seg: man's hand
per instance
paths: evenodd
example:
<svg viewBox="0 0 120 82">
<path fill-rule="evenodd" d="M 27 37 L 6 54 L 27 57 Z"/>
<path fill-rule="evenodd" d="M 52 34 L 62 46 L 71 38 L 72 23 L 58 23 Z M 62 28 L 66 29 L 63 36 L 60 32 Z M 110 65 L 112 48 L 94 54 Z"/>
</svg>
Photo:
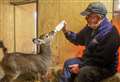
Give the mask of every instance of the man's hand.
<svg viewBox="0 0 120 82">
<path fill-rule="evenodd" d="M 72 64 L 74 65 L 69 65 L 69 66 L 71 73 L 76 74 L 77 74 L 81 71 L 80 70 L 79 64 Z"/>
<path fill-rule="evenodd" d="M 62 30 L 64 33 L 68 32 L 67 27 L 67 21 L 66 23 L 65 21 L 64 26 Z"/>
</svg>

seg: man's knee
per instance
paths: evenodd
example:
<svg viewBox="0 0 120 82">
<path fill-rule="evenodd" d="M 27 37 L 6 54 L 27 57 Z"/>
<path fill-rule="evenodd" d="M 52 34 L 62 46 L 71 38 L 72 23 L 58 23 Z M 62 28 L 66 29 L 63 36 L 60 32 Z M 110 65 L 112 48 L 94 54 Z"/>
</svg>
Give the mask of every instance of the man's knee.
<svg viewBox="0 0 120 82">
<path fill-rule="evenodd" d="M 80 69 L 80 73 L 79 73 L 77 78 L 78 80 L 78 82 L 99 82 L 101 77 L 100 78 L 100 73 L 98 71 L 96 67 L 89 66 L 85 66 L 81 68 Z"/>
</svg>

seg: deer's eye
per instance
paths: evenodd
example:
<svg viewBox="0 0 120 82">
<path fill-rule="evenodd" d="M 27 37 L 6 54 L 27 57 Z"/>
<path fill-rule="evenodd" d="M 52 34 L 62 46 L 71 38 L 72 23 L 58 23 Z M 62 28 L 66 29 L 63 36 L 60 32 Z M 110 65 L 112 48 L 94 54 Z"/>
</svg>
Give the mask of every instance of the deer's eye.
<svg viewBox="0 0 120 82">
<path fill-rule="evenodd" d="M 46 35 L 46 39 L 47 38 L 50 36 Z"/>
</svg>

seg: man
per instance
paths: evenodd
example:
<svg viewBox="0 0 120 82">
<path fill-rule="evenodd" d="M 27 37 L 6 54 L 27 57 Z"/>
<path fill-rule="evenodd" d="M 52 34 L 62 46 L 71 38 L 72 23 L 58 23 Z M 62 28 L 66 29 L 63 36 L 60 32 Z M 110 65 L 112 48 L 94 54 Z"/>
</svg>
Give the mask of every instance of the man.
<svg viewBox="0 0 120 82">
<path fill-rule="evenodd" d="M 79 82 L 99 82 L 104 79 L 111 76 L 116 73 L 117 61 L 117 52 L 119 45 L 119 35 L 117 31 L 108 20 L 106 17 L 107 11 L 105 7 L 102 3 L 98 2 L 94 2 L 90 4 L 89 4 L 87 8 L 81 14 L 82 16 L 86 16 L 87 25 L 86 23 L 86 25 L 80 32 L 76 33 L 69 31 L 68 30 L 66 26 L 66 24 L 62 31 L 64 32 L 66 38 L 71 42 L 76 45 L 85 45 L 86 47 L 85 51 L 84 49 L 83 57 L 79 59 L 80 60 L 74 63 L 69 63 L 75 61 L 79 58 L 76 58 L 70 59 L 65 62 L 64 66 L 63 75 L 61 75 L 60 82 L 73 82 L 75 77 L 77 77 Z M 66 70 L 67 69 L 69 70 Z"/>
</svg>

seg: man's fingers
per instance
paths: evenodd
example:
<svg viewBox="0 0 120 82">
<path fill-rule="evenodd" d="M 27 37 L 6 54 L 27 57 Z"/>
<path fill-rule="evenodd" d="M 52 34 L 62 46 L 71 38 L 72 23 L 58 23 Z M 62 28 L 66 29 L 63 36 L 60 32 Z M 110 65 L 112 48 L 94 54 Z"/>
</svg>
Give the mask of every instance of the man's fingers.
<svg viewBox="0 0 120 82">
<path fill-rule="evenodd" d="M 80 70 L 79 65 L 80 64 L 72 64 L 74 65 L 69 65 L 69 66 L 71 73 L 78 74 Z"/>
</svg>

